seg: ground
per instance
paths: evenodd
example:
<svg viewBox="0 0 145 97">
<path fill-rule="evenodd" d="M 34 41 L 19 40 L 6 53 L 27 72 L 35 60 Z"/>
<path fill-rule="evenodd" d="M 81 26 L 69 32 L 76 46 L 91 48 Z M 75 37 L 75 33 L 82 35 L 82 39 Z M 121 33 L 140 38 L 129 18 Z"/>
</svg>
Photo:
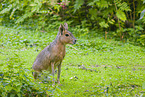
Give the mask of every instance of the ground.
<svg viewBox="0 0 145 97">
<path fill-rule="evenodd" d="M 145 49 L 142 47 L 133 45 L 128 43 L 124 43 L 113 40 L 104 40 L 103 37 L 95 37 L 90 39 L 86 38 L 76 37 L 78 40 L 76 45 L 67 45 L 66 56 L 62 63 L 62 68 L 60 81 L 60 85 L 56 84 L 54 88 L 51 84 L 51 75 L 50 80 L 44 76 L 48 75 L 48 71 L 44 71 L 44 72 L 40 80 L 34 81 L 32 74 L 32 70 L 31 68 L 34 61 L 39 52 L 46 46 L 55 39 L 57 32 L 53 33 L 49 32 L 50 33 L 44 33 L 36 31 L 4 27 L 0 27 L 0 34 L 1 38 L 0 45 L 1 43 L 0 52 L 0 61 L 1 69 L 0 67 L 1 75 L 1 88 L 0 88 L 2 96 L 11 95 L 35 96 L 40 95 L 70 97 L 74 97 L 91 96 L 95 97 L 102 96 L 125 96 L 145 97 Z M 54 75 L 57 77 L 57 74 Z"/>
</svg>

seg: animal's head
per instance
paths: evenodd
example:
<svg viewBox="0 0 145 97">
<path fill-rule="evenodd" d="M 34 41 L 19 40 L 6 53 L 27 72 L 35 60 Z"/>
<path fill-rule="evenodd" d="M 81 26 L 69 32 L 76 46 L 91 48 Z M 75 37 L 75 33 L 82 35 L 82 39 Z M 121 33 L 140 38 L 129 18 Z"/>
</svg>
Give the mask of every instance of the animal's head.
<svg viewBox="0 0 145 97">
<path fill-rule="evenodd" d="M 60 41 L 64 44 L 75 44 L 77 40 L 69 30 L 68 32 L 68 24 L 66 23 L 65 22 L 63 26 L 62 23 L 59 28 L 59 37 Z"/>
</svg>

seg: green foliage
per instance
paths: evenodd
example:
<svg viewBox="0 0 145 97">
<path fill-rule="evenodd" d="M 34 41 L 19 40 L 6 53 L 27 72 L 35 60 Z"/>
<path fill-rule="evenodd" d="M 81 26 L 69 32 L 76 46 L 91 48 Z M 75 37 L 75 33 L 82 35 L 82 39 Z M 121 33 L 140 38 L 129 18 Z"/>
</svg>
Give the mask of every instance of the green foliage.
<svg viewBox="0 0 145 97">
<path fill-rule="evenodd" d="M 144 47 L 145 43 L 145 34 L 143 35 L 141 35 L 139 39 L 136 41 L 139 41 Z"/>
<path fill-rule="evenodd" d="M 109 26 L 108 24 L 103 21 L 104 22 L 99 23 L 100 26 L 106 28 L 110 27 Z"/>
<path fill-rule="evenodd" d="M 21 1 L 17 0 L 19 1 L 12 0 L 12 1 L 10 0 L 6 1 L 4 0 L 2 3 L 2 11 L 0 11 L 1 18 L 0 21 L 1 21 L 3 25 L 4 24 L 7 22 L 12 22 L 13 24 L 11 26 L 15 24 L 16 25 L 22 25 L 20 24 L 24 25 L 25 24 L 30 26 L 28 27 L 33 27 L 34 29 L 34 26 L 35 26 L 35 29 L 40 30 L 45 30 L 44 28 L 48 26 L 50 22 L 51 23 L 53 22 L 51 21 L 57 20 L 60 18 L 53 19 L 51 19 L 57 16 L 58 16 L 58 12 L 60 11 L 59 8 L 60 10 L 60 5 L 56 4 L 57 0 L 55 0 L 54 3 L 55 4 L 52 4 L 53 2 L 49 1 L 41 0 L 25 0 L 25 2 Z M 38 24 L 36 25 L 33 24 Z"/>
<path fill-rule="evenodd" d="M 25 68 L 28 67 L 24 65 L 27 63 L 23 60 L 22 61 L 22 57 L 15 53 L 13 53 L 11 57 L 5 59 L 5 61 L 1 63 L 2 68 L 1 69 L 2 72 L 0 74 L 2 75 L 1 78 L 0 86 L 1 84 L 0 93 L 2 97 L 9 96 L 41 96 L 54 94 L 52 92 L 53 88 L 51 87 L 46 83 L 41 84 L 37 82 L 38 83 L 34 82 L 33 81 L 32 74 L 32 70 L 29 68 Z M 49 91 L 49 94 L 47 94 L 47 91 Z"/>
<path fill-rule="evenodd" d="M 10 5 L 4 9 L 0 12 L 0 14 L 3 14 L 8 12 L 12 9 L 12 5 Z"/>
<path fill-rule="evenodd" d="M 117 3 L 120 10 L 125 11 L 131 11 L 131 10 L 127 3 L 126 2 L 120 3 L 122 2 L 118 3 Z"/>
<path fill-rule="evenodd" d="M 119 19 L 125 22 L 126 20 L 126 16 L 124 12 L 120 10 L 117 10 L 116 15 Z"/>
<path fill-rule="evenodd" d="M 76 27 L 80 26 L 80 28 L 91 30 L 90 29 L 96 30 L 96 32 L 92 31 L 99 34 L 103 34 L 99 32 L 106 31 L 109 33 L 113 32 L 111 38 L 115 38 L 116 39 L 120 38 L 120 40 L 126 41 L 131 40 L 129 41 L 134 42 L 142 45 L 142 38 L 139 36 L 144 35 L 144 22 L 145 24 L 144 12 L 145 4 L 143 0 L 133 0 L 135 1 L 127 0 L 92 0 L 69 0 L 71 1 L 65 0 L 48 0 L 50 1 L 42 0 L 25 0 L 25 2 L 24 2 L 20 0 L 3 0 L 0 5 L 1 10 L 0 13 L 0 24 L 6 26 L 13 26 L 17 27 L 21 25 L 26 28 L 28 29 L 45 32 L 49 30 L 51 27 L 56 30 L 56 26 L 63 21 L 67 22 L 71 22 L 72 27 L 76 26 Z M 136 26 L 141 26 L 143 29 L 139 35 Z M 132 32 L 128 32 L 127 28 L 128 29 L 133 29 Z M 134 41 L 134 37 L 129 33 L 133 33 L 136 39 Z M 138 23 L 139 19 L 140 17 L 140 23 L 139 21 Z M 97 31 L 98 29 L 101 31 Z"/>
<path fill-rule="evenodd" d="M 75 1 L 74 10 L 75 8 L 74 12 L 76 12 L 76 10 L 78 10 L 81 6 L 82 4 L 83 6 L 84 0 L 77 0 Z"/>
<path fill-rule="evenodd" d="M 100 8 L 108 8 L 109 6 L 108 2 L 105 0 L 101 0 L 98 2 L 96 2 L 97 6 Z"/>
</svg>

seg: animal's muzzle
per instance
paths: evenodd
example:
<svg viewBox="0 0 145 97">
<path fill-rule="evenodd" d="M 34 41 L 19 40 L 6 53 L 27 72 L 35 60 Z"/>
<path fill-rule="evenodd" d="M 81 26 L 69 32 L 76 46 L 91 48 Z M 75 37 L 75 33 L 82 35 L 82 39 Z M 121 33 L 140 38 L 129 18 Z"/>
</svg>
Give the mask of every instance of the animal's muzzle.
<svg viewBox="0 0 145 97">
<path fill-rule="evenodd" d="M 77 40 L 74 40 L 73 43 L 73 44 L 77 44 L 76 43 Z"/>
</svg>

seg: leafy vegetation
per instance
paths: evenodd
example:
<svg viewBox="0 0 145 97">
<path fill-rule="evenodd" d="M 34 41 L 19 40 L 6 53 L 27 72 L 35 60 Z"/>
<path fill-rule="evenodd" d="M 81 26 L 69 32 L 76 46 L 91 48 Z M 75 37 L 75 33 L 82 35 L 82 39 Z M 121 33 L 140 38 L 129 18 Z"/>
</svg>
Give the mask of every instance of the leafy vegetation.
<svg viewBox="0 0 145 97">
<path fill-rule="evenodd" d="M 145 18 L 144 14 L 145 2 L 144 0 L 90 0 L 68 0 L 25 0 L 25 2 L 21 0 L 2 0 L 0 6 L 1 10 L 0 13 L 0 22 L 2 25 L 13 26 L 21 25 L 25 25 L 26 28 L 36 30 L 49 31 L 49 28 L 51 28 L 51 24 L 56 24 L 56 25 L 61 21 L 65 21 L 70 22 L 72 27 L 73 26 L 80 25 L 81 28 L 93 29 L 94 31 L 90 33 L 97 33 L 102 34 L 102 31 L 108 33 L 104 35 L 106 36 L 106 38 L 113 38 L 117 40 L 120 40 L 124 42 L 131 42 L 135 44 L 144 46 L 145 40 L 144 36 L 145 34 L 144 30 L 145 28 Z M 7 22 L 9 22 L 9 25 L 7 25 Z M 99 31 L 95 31 L 97 29 L 99 29 Z"/>
<path fill-rule="evenodd" d="M 31 68 L 34 61 L 39 52 L 55 38 L 57 31 L 43 32 L 27 30 L 5 27 L 0 26 L 0 34 L 1 38 L 0 45 L 1 43 L 0 52 L 0 66 L 1 64 L 0 73 L 0 93 L 2 97 L 9 96 L 65 96 L 69 97 L 76 96 L 80 97 L 81 96 L 125 96 L 141 96 L 141 97 L 145 96 L 145 74 L 144 72 L 145 68 L 144 63 L 145 65 L 145 52 L 144 48 L 138 46 L 134 46 L 127 43 L 123 43 L 112 40 L 105 41 L 102 37 L 96 35 L 97 37 L 90 39 L 85 39 L 83 35 L 76 38 L 79 39 L 76 45 L 71 46 L 67 45 L 67 53 L 62 65 L 61 80 L 61 85 L 57 85 L 54 87 L 52 87 L 51 79 L 52 81 L 51 74 L 48 79 L 48 72 L 46 71 L 43 72 L 43 76 L 35 82 L 32 75 L 32 70 Z M 86 38 L 90 36 L 87 32 L 85 35 Z M 71 29 L 73 33 L 77 30 L 79 29 Z M 84 29 L 80 29 L 80 31 L 88 31 Z"/>
</svg>

